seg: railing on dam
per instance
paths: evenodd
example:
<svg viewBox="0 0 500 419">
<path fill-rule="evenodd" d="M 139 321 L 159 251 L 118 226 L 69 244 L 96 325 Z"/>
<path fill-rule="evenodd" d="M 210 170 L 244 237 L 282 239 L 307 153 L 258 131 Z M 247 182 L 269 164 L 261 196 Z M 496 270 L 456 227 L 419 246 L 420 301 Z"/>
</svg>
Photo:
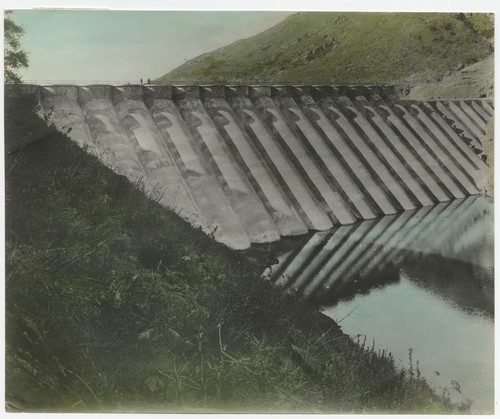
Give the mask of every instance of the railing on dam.
<svg viewBox="0 0 500 419">
<path fill-rule="evenodd" d="M 57 80 L 53 79 L 51 80 L 23 80 L 23 85 L 50 86 L 60 85 L 73 86 L 108 85 L 115 86 L 136 85 L 151 86 L 160 85 L 183 86 L 191 86 L 194 84 L 192 80 L 151 80 L 145 79 L 129 80 Z M 195 82 L 196 86 L 262 86 L 267 84 L 261 81 L 237 80 L 226 80 L 199 80 Z M 302 84 L 295 82 L 281 82 L 277 83 L 272 83 L 272 86 L 297 86 Z M 308 82 L 306 86 L 317 86 L 332 85 L 321 81 Z M 365 84 L 356 84 L 348 85 L 351 87 L 369 87 L 378 85 L 369 85 Z M 384 89 L 394 89 L 393 85 L 384 85 Z M 18 83 L 4 83 L 11 85 Z"/>
<path fill-rule="evenodd" d="M 221 85 L 185 86 L 168 84 L 111 86 L 102 84 L 86 86 L 56 85 L 42 87 L 33 85 L 5 86 L 9 89 L 25 89 L 38 95 L 42 107 L 57 128 L 98 156 L 106 164 L 133 181 L 143 181 L 147 190 L 161 195 L 161 203 L 231 247 L 246 248 L 252 243 L 272 242 L 282 236 L 302 234 L 310 230 L 327 230 L 336 225 L 345 225 L 428 206 L 480 193 L 484 179 L 485 163 L 480 156 L 485 127 L 493 112 L 492 102 L 488 99 L 421 102 L 400 101 L 391 87 L 375 86 L 262 85 Z"/>
</svg>

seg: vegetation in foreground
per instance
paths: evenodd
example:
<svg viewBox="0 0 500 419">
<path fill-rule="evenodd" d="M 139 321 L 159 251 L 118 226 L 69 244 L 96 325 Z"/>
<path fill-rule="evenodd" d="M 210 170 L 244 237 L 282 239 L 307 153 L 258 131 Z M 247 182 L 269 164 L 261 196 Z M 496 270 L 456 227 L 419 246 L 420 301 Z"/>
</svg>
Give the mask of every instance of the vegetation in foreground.
<svg viewBox="0 0 500 419">
<path fill-rule="evenodd" d="M 10 410 L 76 412 L 92 411 L 193 412 L 425 412 L 450 413 L 454 407 L 435 394 L 411 367 L 407 371 L 396 368 L 390 355 L 356 344 L 343 335 L 336 325 L 295 296 L 284 294 L 259 275 L 267 261 L 254 261 L 217 243 L 144 195 L 139 185 L 131 185 L 125 178 L 112 172 L 55 130 L 49 129 L 49 136 L 6 154 L 6 398 Z M 6 142 L 28 134 L 22 130 L 46 130 L 45 123 L 31 113 L 36 103 L 33 97 L 6 97 Z"/>
<path fill-rule="evenodd" d="M 492 53 L 492 47 L 489 40 L 493 35 L 493 20 L 491 15 L 480 13 L 322 13 L 297 13 L 264 32 L 195 58 L 163 76 L 159 80 L 184 81 L 222 81 L 292 83 L 316 82 L 340 84 L 350 84 L 397 83 L 413 75 L 428 77 L 441 76 L 447 72 L 480 61 Z"/>
</svg>

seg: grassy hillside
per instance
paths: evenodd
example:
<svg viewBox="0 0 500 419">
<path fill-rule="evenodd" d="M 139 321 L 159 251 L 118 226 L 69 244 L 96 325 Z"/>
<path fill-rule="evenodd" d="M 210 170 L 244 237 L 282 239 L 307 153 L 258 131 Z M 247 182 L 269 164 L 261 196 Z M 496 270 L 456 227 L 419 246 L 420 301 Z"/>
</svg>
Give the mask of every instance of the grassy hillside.
<svg viewBox="0 0 500 419">
<path fill-rule="evenodd" d="M 140 185 L 133 185 L 106 167 L 32 114 L 37 101 L 32 97 L 6 97 L 6 143 L 10 143 L 34 131 L 45 131 L 45 138 L 6 153 L 6 397 L 8 411 L 72 411 L 213 412 L 217 411 L 288 412 L 450 412 L 453 407 L 444 399 L 434 394 L 411 363 L 406 370 L 397 369 L 391 356 L 352 342 L 341 333 L 337 325 L 295 296 L 283 293 L 260 275 L 267 262 L 260 257 L 249 258 L 214 241 L 144 195 Z"/>
<path fill-rule="evenodd" d="M 472 64 L 486 57 L 493 50 L 488 40 L 493 34 L 492 18 L 484 14 L 388 13 L 296 13 L 270 29 L 253 37 L 238 41 L 228 46 L 195 58 L 160 78 L 160 80 L 214 81 L 297 82 L 354 83 L 393 83 L 417 73 L 425 76 L 435 76 L 462 65 Z"/>
</svg>

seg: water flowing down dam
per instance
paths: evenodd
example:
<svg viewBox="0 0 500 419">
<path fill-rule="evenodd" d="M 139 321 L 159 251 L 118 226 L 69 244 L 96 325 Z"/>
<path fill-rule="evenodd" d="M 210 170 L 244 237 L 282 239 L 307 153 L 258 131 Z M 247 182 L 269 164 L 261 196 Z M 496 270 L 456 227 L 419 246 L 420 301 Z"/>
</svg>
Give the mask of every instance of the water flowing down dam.
<svg viewBox="0 0 500 419">
<path fill-rule="evenodd" d="M 421 102 L 400 100 L 392 88 L 379 86 L 216 86 L 128 85 L 119 87 L 106 85 L 79 86 L 63 85 L 44 86 L 22 85 L 5 88 L 26 90 L 37 95 L 43 112 L 58 129 L 132 182 L 141 183 L 147 192 L 157 196 L 160 203 L 231 248 L 246 249 L 252 244 L 277 241 L 280 237 L 300 235 L 310 230 L 326 231 L 335 226 L 349 226 L 361 221 L 378 219 L 386 215 L 395 216 L 384 223 L 401 222 L 398 214 L 479 194 L 484 187 L 487 165 L 481 157 L 486 124 L 494 114 L 492 101 L 488 99 L 448 100 Z"/>
</svg>

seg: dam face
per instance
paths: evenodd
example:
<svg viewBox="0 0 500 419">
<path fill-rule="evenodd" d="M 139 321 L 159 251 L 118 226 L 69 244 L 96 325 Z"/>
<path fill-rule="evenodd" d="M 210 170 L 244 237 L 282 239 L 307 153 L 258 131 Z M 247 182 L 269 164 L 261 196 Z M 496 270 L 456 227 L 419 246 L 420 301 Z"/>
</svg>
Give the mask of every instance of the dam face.
<svg viewBox="0 0 500 419">
<path fill-rule="evenodd" d="M 81 87 L 65 85 L 46 86 L 14 85 L 5 88 L 27 90 L 37 95 L 43 111 L 55 126 L 118 173 L 124 175 L 132 182 L 142 182 L 146 191 L 159 197 L 160 203 L 231 248 L 244 249 L 255 243 L 273 242 L 284 236 L 301 235 L 312 229 L 319 231 L 429 206 L 481 193 L 487 166 L 481 156 L 486 124 L 494 114 L 492 101 L 487 99 L 418 102 L 400 100 L 391 88 L 378 86 L 216 86 L 129 85 L 120 87 L 98 85 Z"/>
</svg>

